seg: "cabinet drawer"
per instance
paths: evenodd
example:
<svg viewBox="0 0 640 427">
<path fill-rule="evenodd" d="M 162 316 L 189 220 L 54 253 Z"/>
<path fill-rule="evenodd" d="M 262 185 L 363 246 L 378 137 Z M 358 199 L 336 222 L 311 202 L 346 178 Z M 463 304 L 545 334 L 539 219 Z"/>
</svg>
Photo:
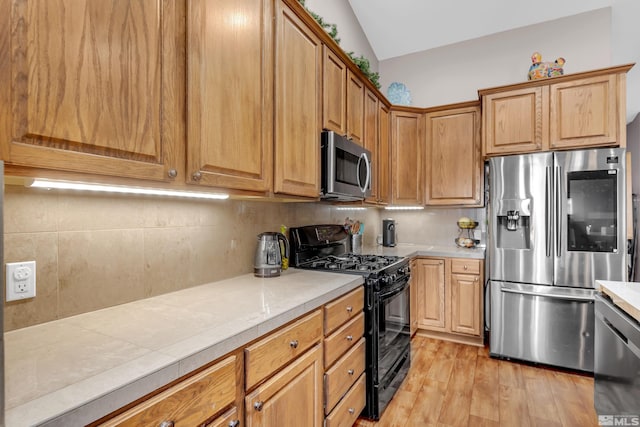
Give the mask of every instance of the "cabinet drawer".
<svg viewBox="0 0 640 427">
<path fill-rule="evenodd" d="M 284 328 L 274 333 L 245 349 L 246 371 L 246 388 L 249 389 L 301 354 L 322 338 L 322 313 L 320 309 Z"/>
<path fill-rule="evenodd" d="M 345 394 L 360 375 L 364 372 L 365 366 L 365 339 L 361 338 L 359 342 L 351 349 L 330 369 L 325 373 L 325 413 L 328 414 Z"/>
<path fill-rule="evenodd" d="M 344 296 L 326 305 L 324 309 L 325 329 L 325 335 L 329 334 L 363 310 L 364 304 L 364 288 L 360 286 L 359 288 Z"/>
<path fill-rule="evenodd" d="M 205 425 L 207 427 L 240 427 L 240 423 L 239 414 L 236 407 L 233 407 L 225 413 L 214 420 L 210 423 Z"/>
<path fill-rule="evenodd" d="M 452 273 L 471 274 L 480 274 L 480 260 L 472 259 L 451 259 L 451 269 Z"/>
<path fill-rule="evenodd" d="M 353 426 L 359 415 L 364 408 L 365 404 L 366 385 L 365 380 L 365 374 L 362 374 L 353 387 L 325 420 L 325 427 L 340 427 Z"/>
<path fill-rule="evenodd" d="M 103 426 L 124 426 L 159 425 L 165 422 L 172 422 L 176 425 L 200 425 L 220 410 L 234 402 L 236 397 L 236 357 L 232 356 L 215 365 L 187 379 L 112 419 L 106 422 Z"/>
<path fill-rule="evenodd" d="M 360 340 L 364 333 L 364 313 L 361 312 L 354 318 L 336 331 L 324 340 L 325 346 L 324 359 L 325 363 L 325 367 L 329 367 L 352 346 Z"/>
</svg>

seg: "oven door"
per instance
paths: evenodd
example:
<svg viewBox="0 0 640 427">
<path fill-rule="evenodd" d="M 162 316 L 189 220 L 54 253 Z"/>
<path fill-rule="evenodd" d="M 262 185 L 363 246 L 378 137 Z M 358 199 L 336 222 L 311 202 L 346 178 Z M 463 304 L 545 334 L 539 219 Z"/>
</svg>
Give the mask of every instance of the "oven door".
<svg viewBox="0 0 640 427">
<path fill-rule="evenodd" d="M 410 309 L 409 290 L 408 279 L 396 284 L 392 289 L 380 293 L 378 298 L 379 306 L 377 323 L 378 329 L 378 377 L 382 380 L 406 351 L 410 344 Z"/>
</svg>

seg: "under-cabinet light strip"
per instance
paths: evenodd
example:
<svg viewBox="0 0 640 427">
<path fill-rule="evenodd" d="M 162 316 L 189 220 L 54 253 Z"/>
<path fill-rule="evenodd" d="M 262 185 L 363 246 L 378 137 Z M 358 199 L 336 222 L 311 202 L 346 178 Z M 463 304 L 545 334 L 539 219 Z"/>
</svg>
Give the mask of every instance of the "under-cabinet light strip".
<svg viewBox="0 0 640 427">
<path fill-rule="evenodd" d="M 368 209 L 365 207 L 348 207 L 344 206 L 346 207 L 336 207 L 336 210 L 341 211 L 364 211 Z"/>
<path fill-rule="evenodd" d="M 424 206 L 389 206 L 385 207 L 385 210 L 423 210 L 424 208 Z"/>
<path fill-rule="evenodd" d="M 112 193 L 146 195 L 174 197 L 206 199 L 215 199 L 220 200 L 227 199 L 230 195 L 218 193 L 209 193 L 169 190 L 160 189 L 110 185 L 63 181 L 56 181 L 39 179 L 35 179 L 32 183 L 26 185 L 29 187 L 35 188 L 60 189 Z"/>
</svg>

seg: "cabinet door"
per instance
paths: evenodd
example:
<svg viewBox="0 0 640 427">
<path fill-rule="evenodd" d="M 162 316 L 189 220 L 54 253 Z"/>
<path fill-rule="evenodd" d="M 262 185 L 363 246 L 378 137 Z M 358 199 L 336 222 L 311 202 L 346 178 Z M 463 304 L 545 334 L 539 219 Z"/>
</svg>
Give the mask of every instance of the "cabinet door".
<svg viewBox="0 0 640 427">
<path fill-rule="evenodd" d="M 481 332 L 482 283 L 478 275 L 472 275 L 452 273 L 450 282 L 451 292 L 451 331 L 461 333 L 477 336 L 480 336 Z"/>
<path fill-rule="evenodd" d="M 188 123 L 187 165 L 188 181 L 212 186 L 265 192 L 271 189 L 273 160 L 272 148 L 273 142 L 273 95 L 273 63 L 269 54 L 272 50 L 271 41 L 272 3 L 267 0 L 196 0 L 188 2 L 187 38 L 188 56 L 187 85 L 188 97 L 187 119 Z M 243 20 L 229 21 L 234 16 Z"/>
<path fill-rule="evenodd" d="M 3 44 L 5 58 L 12 58 L 0 67 L 0 78 L 4 84 L 0 115 L 7 118 L 0 127 L 0 137 L 3 141 L 2 157 L 8 164 L 57 170 L 164 181 L 170 180 L 168 174 L 181 173 L 183 141 L 182 112 L 184 107 L 183 84 L 180 74 L 184 57 L 179 45 L 180 19 L 184 19 L 181 3 L 168 0 L 130 3 L 79 0 L 4 1 L 12 9 L 1 12 L 11 16 L 11 24 L 3 27 L 6 36 L 11 30 L 10 43 Z"/>
<path fill-rule="evenodd" d="M 343 61 L 325 45 L 323 47 L 323 129 L 332 130 L 342 135 L 346 135 L 346 96 L 347 68 Z"/>
<path fill-rule="evenodd" d="M 358 143 L 363 144 L 364 138 L 364 84 L 357 75 L 350 70 L 347 70 L 347 103 L 346 107 L 347 121 L 347 137 Z"/>
<path fill-rule="evenodd" d="M 276 28 L 275 131 L 275 173 L 274 192 L 280 193 L 318 198 L 319 194 L 320 169 L 321 77 L 322 46 L 318 38 L 282 0 L 277 3 Z"/>
<path fill-rule="evenodd" d="M 422 163 L 421 159 L 422 151 L 422 115 L 417 113 L 400 111 L 392 111 L 392 200 L 394 204 L 417 205 L 422 204 Z"/>
<path fill-rule="evenodd" d="M 279 373 L 246 396 L 246 422 L 248 427 L 296 427 L 300 426 L 319 427 L 323 426 L 323 409 L 322 388 L 323 374 L 321 345 L 317 345 L 290 364 Z"/>
<path fill-rule="evenodd" d="M 457 205 L 482 206 L 483 164 L 481 150 L 480 127 L 480 106 L 441 111 L 426 114 L 426 175 L 425 184 L 426 188 L 425 201 L 427 205 Z"/>
<path fill-rule="evenodd" d="M 378 180 L 380 160 L 380 156 L 378 150 L 378 112 L 379 114 L 378 99 L 376 94 L 367 88 L 365 88 L 364 107 L 364 147 L 370 151 L 371 155 L 372 175 L 371 180 L 371 196 L 365 200 L 370 202 L 377 203 L 378 199 Z"/>
<path fill-rule="evenodd" d="M 377 190 L 378 202 L 381 204 L 388 204 L 391 199 L 391 169 L 390 171 L 391 159 L 390 128 L 390 111 L 385 105 L 379 102 L 378 125 L 378 152 L 377 173 L 374 169 L 374 172 L 377 176 Z"/>
<path fill-rule="evenodd" d="M 486 155 L 497 155 L 548 150 L 549 145 L 548 138 L 548 86 L 521 89 L 486 95 L 482 98 L 483 120 L 483 146 Z"/>
<path fill-rule="evenodd" d="M 446 317 L 446 300 L 447 302 L 445 283 L 445 261 L 442 259 L 416 259 L 415 268 L 412 272 L 412 286 L 416 287 L 414 295 L 416 296 L 417 327 L 422 328 L 439 331 L 447 331 L 449 326 Z"/>
<path fill-rule="evenodd" d="M 555 149 L 616 144 L 618 138 L 617 101 L 617 75 L 605 75 L 550 85 L 550 146 Z"/>
</svg>

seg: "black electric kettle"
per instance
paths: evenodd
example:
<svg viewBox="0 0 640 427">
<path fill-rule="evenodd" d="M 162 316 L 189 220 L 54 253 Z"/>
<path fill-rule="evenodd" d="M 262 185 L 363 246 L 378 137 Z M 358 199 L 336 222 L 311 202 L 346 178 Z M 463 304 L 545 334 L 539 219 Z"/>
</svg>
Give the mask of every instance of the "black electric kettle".
<svg viewBox="0 0 640 427">
<path fill-rule="evenodd" d="M 254 260 L 254 275 L 258 277 L 273 277 L 280 276 L 282 265 L 282 261 L 280 241 L 284 242 L 285 256 L 289 258 L 289 244 L 287 239 L 282 233 L 276 232 L 265 232 L 257 236 L 258 240 Z"/>
</svg>

